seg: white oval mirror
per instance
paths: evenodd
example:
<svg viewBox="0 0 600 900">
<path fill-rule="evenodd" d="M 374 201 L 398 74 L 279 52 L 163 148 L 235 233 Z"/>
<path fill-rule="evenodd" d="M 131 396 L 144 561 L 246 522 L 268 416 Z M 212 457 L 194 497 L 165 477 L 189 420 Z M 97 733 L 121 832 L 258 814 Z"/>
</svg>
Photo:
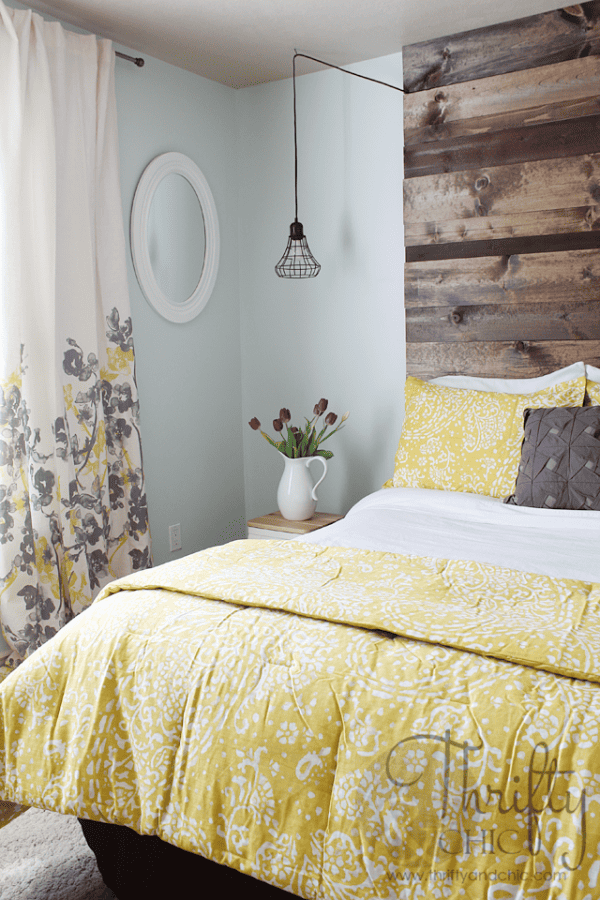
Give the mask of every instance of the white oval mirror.
<svg viewBox="0 0 600 900">
<path fill-rule="evenodd" d="M 196 317 L 207 303 L 215 283 L 219 258 L 219 230 L 215 203 L 206 179 L 192 160 L 180 153 L 170 152 L 156 157 L 144 170 L 136 188 L 131 211 L 130 236 L 132 256 L 137 279 L 146 298 L 158 313 L 171 322 L 186 322 Z"/>
<path fill-rule="evenodd" d="M 201 278 L 205 254 L 205 228 L 202 210 L 197 196 L 189 181 L 180 174 L 169 173 L 157 185 L 150 207 L 146 239 L 152 268 L 156 281 L 166 297 L 176 304 L 185 303 L 193 293 Z"/>
</svg>

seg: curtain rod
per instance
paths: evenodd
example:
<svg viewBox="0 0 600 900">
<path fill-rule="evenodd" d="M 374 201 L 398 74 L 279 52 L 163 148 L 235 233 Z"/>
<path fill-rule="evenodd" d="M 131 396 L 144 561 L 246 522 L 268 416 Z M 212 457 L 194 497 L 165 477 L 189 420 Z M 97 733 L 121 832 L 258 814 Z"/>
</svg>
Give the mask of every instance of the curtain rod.
<svg viewBox="0 0 600 900">
<path fill-rule="evenodd" d="M 116 56 L 126 60 L 132 62 L 139 67 L 143 67 L 145 62 L 143 58 L 139 57 L 133 57 L 118 51 L 114 51 Z"/>
</svg>

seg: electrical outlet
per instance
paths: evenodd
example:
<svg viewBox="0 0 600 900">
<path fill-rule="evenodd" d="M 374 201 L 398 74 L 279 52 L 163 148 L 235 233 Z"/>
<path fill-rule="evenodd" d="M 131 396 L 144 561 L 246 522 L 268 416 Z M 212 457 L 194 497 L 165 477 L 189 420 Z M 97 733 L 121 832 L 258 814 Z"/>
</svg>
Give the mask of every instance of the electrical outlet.
<svg viewBox="0 0 600 900">
<path fill-rule="evenodd" d="M 181 530 L 181 524 L 177 524 L 169 526 L 169 534 L 170 548 L 171 552 L 173 552 L 182 549 Z"/>
</svg>

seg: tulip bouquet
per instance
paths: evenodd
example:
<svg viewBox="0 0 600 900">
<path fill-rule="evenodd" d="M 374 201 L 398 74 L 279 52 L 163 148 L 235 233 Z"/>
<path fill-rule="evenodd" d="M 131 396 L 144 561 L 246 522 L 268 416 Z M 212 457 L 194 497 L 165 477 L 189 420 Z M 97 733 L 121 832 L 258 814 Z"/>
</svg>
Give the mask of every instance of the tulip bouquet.
<svg viewBox="0 0 600 900">
<path fill-rule="evenodd" d="M 305 419 L 306 424 L 303 430 L 290 425 L 291 417 L 289 409 L 283 407 L 279 413 L 279 417 L 273 420 L 273 429 L 282 436 L 280 440 L 274 440 L 261 430 L 263 437 L 274 447 L 285 456 L 292 458 L 319 456 L 329 459 L 334 455 L 330 450 L 320 448 L 321 444 L 339 430 L 348 417 L 349 411 L 343 415 L 337 427 L 333 428 L 338 418 L 335 413 L 329 412 L 324 419 L 324 425 L 318 422 L 327 410 L 328 400 L 323 397 L 313 409 L 313 419 Z M 254 430 L 258 430 L 262 427 L 260 422 L 255 416 L 249 423 L 250 427 Z M 286 430 L 286 437 L 282 437 L 284 426 Z"/>
</svg>

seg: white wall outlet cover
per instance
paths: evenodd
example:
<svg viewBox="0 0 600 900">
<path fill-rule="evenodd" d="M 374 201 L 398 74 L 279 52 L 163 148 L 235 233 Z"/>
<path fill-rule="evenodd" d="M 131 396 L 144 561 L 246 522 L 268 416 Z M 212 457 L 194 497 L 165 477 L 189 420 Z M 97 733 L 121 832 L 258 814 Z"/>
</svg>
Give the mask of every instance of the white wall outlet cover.
<svg viewBox="0 0 600 900">
<path fill-rule="evenodd" d="M 169 536 L 170 548 L 171 552 L 181 549 L 182 545 L 181 536 L 181 528 L 180 524 L 177 524 L 169 526 Z"/>
</svg>

